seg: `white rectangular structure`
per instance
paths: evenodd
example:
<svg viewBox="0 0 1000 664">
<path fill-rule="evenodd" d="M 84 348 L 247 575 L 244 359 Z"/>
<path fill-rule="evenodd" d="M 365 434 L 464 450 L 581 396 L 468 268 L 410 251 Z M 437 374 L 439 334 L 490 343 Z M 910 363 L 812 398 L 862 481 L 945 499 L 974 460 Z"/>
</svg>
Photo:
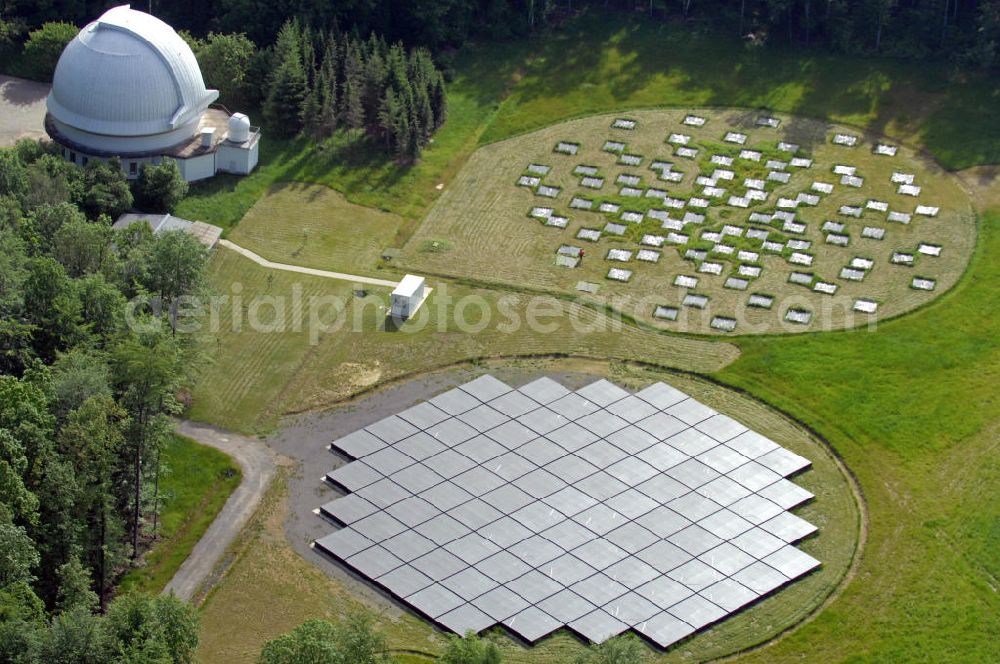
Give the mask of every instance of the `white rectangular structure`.
<svg viewBox="0 0 1000 664">
<path fill-rule="evenodd" d="M 391 317 L 401 319 L 406 319 L 412 316 L 425 298 L 425 278 L 414 275 L 406 275 L 391 293 Z"/>
</svg>

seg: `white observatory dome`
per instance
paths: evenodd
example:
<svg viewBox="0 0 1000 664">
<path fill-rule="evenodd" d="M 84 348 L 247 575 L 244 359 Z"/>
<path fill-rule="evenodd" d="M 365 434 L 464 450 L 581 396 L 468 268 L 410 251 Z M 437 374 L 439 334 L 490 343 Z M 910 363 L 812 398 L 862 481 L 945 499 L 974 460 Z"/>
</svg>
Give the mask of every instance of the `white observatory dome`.
<svg viewBox="0 0 1000 664">
<path fill-rule="evenodd" d="M 251 125 L 248 116 L 242 113 L 235 113 L 230 117 L 228 127 L 228 134 L 227 139 L 235 143 L 242 143 L 249 140 L 251 132 Z"/>
<path fill-rule="evenodd" d="M 89 24 L 67 45 L 58 62 L 47 104 L 48 110 L 60 129 L 75 141 L 99 149 L 113 148 L 124 141 L 106 137 L 148 137 L 164 134 L 163 140 L 152 139 L 141 142 L 147 145 L 176 143 L 193 135 L 203 112 L 218 96 L 218 91 L 206 89 L 198 64 L 191 49 L 171 27 L 157 18 L 124 5 L 110 9 L 95 21 Z"/>
</svg>

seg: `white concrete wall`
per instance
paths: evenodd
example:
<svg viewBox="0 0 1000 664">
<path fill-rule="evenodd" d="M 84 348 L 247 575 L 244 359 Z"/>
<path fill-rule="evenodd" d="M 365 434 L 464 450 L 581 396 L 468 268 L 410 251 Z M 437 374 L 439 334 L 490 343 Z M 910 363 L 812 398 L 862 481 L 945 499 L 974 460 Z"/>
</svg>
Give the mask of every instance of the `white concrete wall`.
<svg viewBox="0 0 1000 664">
<path fill-rule="evenodd" d="M 209 178 L 215 175 L 215 152 L 205 154 L 186 159 L 174 159 L 177 163 L 182 176 L 188 182 Z"/>
<path fill-rule="evenodd" d="M 244 175 L 250 173 L 256 167 L 258 159 L 258 142 L 253 145 L 250 150 L 223 143 L 220 144 L 217 151 L 217 168 L 219 171 Z"/>
</svg>

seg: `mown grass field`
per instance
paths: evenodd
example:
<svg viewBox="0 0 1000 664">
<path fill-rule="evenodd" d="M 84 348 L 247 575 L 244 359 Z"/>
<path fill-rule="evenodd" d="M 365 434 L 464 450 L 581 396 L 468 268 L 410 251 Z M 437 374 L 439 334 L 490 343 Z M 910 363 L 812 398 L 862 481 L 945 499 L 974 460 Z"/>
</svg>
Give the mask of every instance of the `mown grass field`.
<svg viewBox="0 0 1000 664">
<path fill-rule="evenodd" d="M 143 566 L 127 573 L 120 583 L 119 592 L 140 591 L 158 594 L 172 577 L 220 511 L 230 495 L 240 483 L 242 474 L 237 464 L 228 455 L 183 436 L 172 434 L 163 451 L 162 462 L 167 472 L 161 479 L 160 487 L 162 504 L 160 516 L 159 538 L 155 545 L 143 558 Z"/>
<path fill-rule="evenodd" d="M 807 432 L 755 400 L 700 379 L 621 364 L 585 363 L 572 360 L 546 360 L 515 363 L 522 370 L 560 372 L 584 367 L 635 389 L 655 380 L 667 380 L 701 400 L 736 417 L 813 462 L 811 469 L 796 477 L 795 482 L 819 496 L 794 512 L 822 529 L 820 534 L 803 541 L 801 548 L 823 561 L 823 568 L 692 639 L 665 656 L 654 658 L 659 662 L 689 662 L 717 657 L 755 644 L 778 633 L 810 614 L 835 590 L 852 563 L 859 535 L 860 512 L 847 477 L 830 452 Z M 223 585 L 217 589 L 203 611 L 207 634 L 200 653 L 204 661 L 244 661 L 265 641 L 294 626 L 304 616 L 334 616 L 343 611 L 367 606 L 352 594 L 351 585 L 325 575 L 295 554 L 281 539 L 281 527 L 287 516 L 279 487 L 259 523 L 259 529 L 244 541 L 239 557 Z M 445 645 L 440 633 L 428 624 L 405 611 L 398 616 L 384 615 L 380 621 L 393 649 L 439 654 Z M 584 649 L 579 639 L 563 631 L 528 649 L 495 630 L 506 662 L 569 662 Z M 489 363 L 483 370 L 494 370 L 511 362 Z M 265 592 L 267 612 L 260 611 Z"/>
<path fill-rule="evenodd" d="M 1000 372 L 1000 210 L 982 206 L 976 254 L 958 285 L 929 304 L 873 330 L 737 339 L 733 345 L 632 330 L 622 338 L 566 334 L 564 318 L 550 334 L 515 337 L 491 331 L 472 336 L 453 329 L 410 336 L 374 330 L 379 314 L 372 309 L 370 333 L 327 338 L 314 348 L 294 334 L 238 337 L 224 328 L 213 341 L 216 360 L 195 391 L 194 417 L 244 431 L 271 430 L 283 412 L 328 405 L 365 386 L 456 360 L 521 352 L 631 355 L 636 348 L 662 365 L 686 366 L 738 387 L 788 413 L 828 440 L 860 483 L 869 519 L 867 541 L 856 575 L 822 612 L 765 647 L 741 654 L 741 662 L 995 662 L 1000 633 L 1000 403 L 996 389 Z M 266 140 L 261 170 L 244 180 L 219 179 L 197 189 L 177 214 L 233 226 L 274 183 L 296 180 L 330 185 L 354 203 L 387 209 L 406 219 L 395 239 L 406 240 L 438 197 L 436 184 L 450 181 L 476 147 L 581 115 L 641 107 L 694 106 L 760 107 L 855 125 L 927 150 L 948 169 L 1000 162 L 1000 88 L 994 79 L 935 65 L 791 53 L 691 34 L 680 28 L 600 15 L 569 23 L 557 34 L 521 44 L 475 48 L 458 56 L 449 123 L 417 167 L 407 169 L 374 157 L 342 137 L 323 147 Z M 253 661 L 262 641 L 312 616 L 337 617 L 353 600 L 283 543 L 280 484 L 258 526 L 245 532 L 252 542 L 204 605 L 202 654 L 225 653 L 224 661 Z M 238 281 L 251 293 L 292 287 L 243 260 L 220 251 L 213 260 L 213 283 L 223 291 Z M 388 626 L 393 645 L 432 653 L 438 646 L 422 622 L 410 615 Z M 580 650 L 576 640 L 556 636 L 528 654 L 508 649 L 511 661 L 564 662 Z M 747 622 L 739 648 L 772 633 L 769 621 Z M 976 169 L 976 185 L 996 183 L 997 169 Z M 500 292 L 457 286 L 480 294 L 499 309 Z M 699 658 L 684 645 L 668 653 L 668 659 Z M 311 286 L 321 293 L 340 293 L 335 281 Z"/>
<path fill-rule="evenodd" d="M 530 286 L 577 296 L 576 285 L 581 279 L 599 285 L 595 300 L 623 310 L 638 319 L 672 331 L 718 333 L 709 326 L 715 315 L 738 320 L 734 335 L 825 330 L 868 324 L 869 316 L 852 311 L 855 298 L 875 299 L 881 317 L 894 316 L 923 304 L 953 285 L 963 272 L 975 243 L 975 218 L 968 196 L 957 180 L 931 161 L 903 147 L 895 157 L 873 155 L 878 136 L 860 137 L 857 148 L 832 145 L 829 139 L 837 132 L 859 135 L 855 129 L 783 115 L 779 129 L 754 127 L 757 113 L 691 109 L 666 111 L 632 111 L 622 115 L 639 121 L 635 130 L 611 129 L 615 115 L 599 115 L 563 123 L 483 147 L 472 156 L 407 244 L 399 263 L 414 272 L 478 278 L 502 287 Z M 641 176 L 640 189 L 659 188 L 681 198 L 700 195 L 702 187 L 694 185 L 697 174 L 709 176 L 719 167 L 709 161 L 712 154 L 737 154 L 741 148 L 722 142 L 727 131 L 748 134 L 747 147 L 766 152 L 760 163 L 735 159 L 735 179 L 717 183 L 728 192 L 705 209 L 667 210 L 678 220 L 688 211 L 707 214 L 706 222 L 686 225 L 682 232 L 690 238 L 686 245 L 665 244 L 658 263 L 607 261 L 609 249 L 639 250 L 643 234 L 668 235 L 656 218 L 633 224 L 597 210 L 597 203 L 609 201 L 628 211 L 666 210 L 659 199 L 619 197 L 618 175 Z M 814 181 L 834 184 L 833 194 L 821 196 L 819 206 L 800 205 L 794 212 L 808 226 L 804 234 L 783 233 L 780 222 L 772 223 L 770 239 L 783 243 L 791 239 L 806 239 L 813 245 L 804 252 L 815 259 L 808 268 L 788 262 L 791 249 L 778 256 L 761 250 L 759 241 L 731 237 L 724 243 L 758 253 L 763 273 L 744 292 L 722 287 L 743 261 L 711 251 L 708 259 L 725 265 L 720 276 L 696 272 L 699 262 L 683 259 L 687 248 L 712 250 L 713 243 L 698 239 L 702 231 L 722 231 L 724 224 L 760 228 L 766 224 L 746 222 L 751 212 L 775 212 L 777 199 L 810 192 Z M 779 140 L 801 145 L 798 155 L 813 159 L 812 168 L 788 167 L 789 184 L 767 183 L 769 199 L 746 210 L 727 205 L 728 196 L 744 193 L 744 177 L 765 179 L 767 159 L 788 161 L 790 154 L 774 149 Z M 937 218 L 914 216 L 909 224 L 886 222 L 886 213 L 867 210 L 860 220 L 837 214 L 842 205 L 865 207 L 869 199 L 886 203 L 890 210 L 912 213 L 917 203 L 941 208 Z M 562 189 L 555 199 L 535 195 L 531 189 L 514 185 L 531 163 L 551 167 L 541 182 Z M 674 133 L 686 134 L 699 150 L 697 161 L 674 156 L 666 137 Z M 534 206 L 548 207 L 570 220 L 566 229 L 548 227 L 527 215 Z M 840 272 L 855 256 L 875 261 L 861 283 L 840 279 Z M 624 166 L 601 147 L 609 140 L 627 143 L 626 153 L 643 156 L 641 166 Z M 814 280 L 835 284 L 838 292 L 831 296 L 788 281 L 792 271 L 814 275 Z M 610 221 L 628 226 L 624 238 L 605 233 L 597 243 L 575 238 L 581 228 L 601 230 Z M 914 175 L 922 190 L 918 199 L 898 193 L 890 179 L 895 171 Z M 555 264 L 556 252 L 563 244 L 584 249 L 587 255 L 576 269 Z M 655 160 L 670 161 L 685 176 L 682 184 L 662 182 L 649 166 Z M 828 244 L 822 227 L 827 219 L 842 223 L 851 242 L 846 248 Z M 583 188 L 573 170 L 579 165 L 596 166 L 605 184 L 599 189 Z M 834 165 L 852 165 L 865 180 L 862 188 L 845 187 L 833 172 Z M 809 325 L 788 324 L 783 315 L 792 306 L 812 313 Z M 676 306 L 681 314 L 675 322 L 656 321 L 652 314 L 658 305 Z M 762 293 L 775 298 L 771 310 L 747 307 L 749 293 Z M 682 307 L 681 301 L 688 292 L 710 297 L 705 310 Z M 552 151 L 558 141 L 580 142 L 580 152 L 573 157 Z M 605 278 L 612 266 L 634 272 L 627 285 Z M 919 291 L 909 286 L 915 276 L 937 280 L 935 292 Z M 913 266 L 892 265 L 890 259 L 897 250 L 917 256 Z M 690 290 L 673 286 L 676 275 L 697 276 L 698 286 Z M 708 119 L 702 128 L 681 124 L 688 110 Z M 916 253 L 921 242 L 945 247 L 939 257 Z M 594 201 L 593 211 L 568 207 L 574 195 Z M 865 225 L 884 229 L 884 240 L 862 238 Z M 448 247 L 448 251 L 425 251 L 435 240 Z"/>
</svg>

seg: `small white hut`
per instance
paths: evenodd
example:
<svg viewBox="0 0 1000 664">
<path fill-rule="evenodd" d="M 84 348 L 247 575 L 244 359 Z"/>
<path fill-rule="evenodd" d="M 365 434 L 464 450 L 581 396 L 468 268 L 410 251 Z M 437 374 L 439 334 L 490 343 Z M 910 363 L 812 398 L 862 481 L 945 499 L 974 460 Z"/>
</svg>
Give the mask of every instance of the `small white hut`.
<svg viewBox="0 0 1000 664">
<path fill-rule="evenodd" d="M 414 275 L 406 275 L 398 284 L 391 294 L 391 317 L 399 319 L 406 319 L 412 316 L 425 298 L 425 278 Z"/>
</svg>

